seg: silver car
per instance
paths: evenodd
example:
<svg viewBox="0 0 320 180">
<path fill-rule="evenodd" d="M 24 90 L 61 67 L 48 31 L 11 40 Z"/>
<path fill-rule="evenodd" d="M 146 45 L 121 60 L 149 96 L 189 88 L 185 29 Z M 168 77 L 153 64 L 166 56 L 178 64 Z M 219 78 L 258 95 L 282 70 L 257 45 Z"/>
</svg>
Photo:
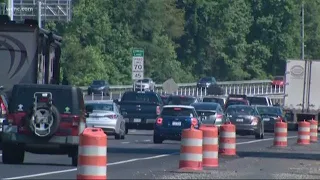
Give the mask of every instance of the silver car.
<svg viewBox="0 0 320 180">
<path fill-rule="evenodd" d="M 133 89 L 136 91 L 154 91 L 155 87 L 155 82 L 150 78 L 144 78 L 146 79 L 142 79 L 137 81 L 133 84 Z"/>
<path fill-rule="evenodd" d="M 114 135 L 116 140 L 117 139 L 124 139 L 125 137 L 125 121 L 123 117 L 120 113 L 117 105 L 111 100 L 93 100 L 89 101 L 86 101 L 85 103 L 87 115 L 86 122 L 86 126 L 89 127 L 95 127 L 103 129 L 104 132 L 108 135 Z"/>
</svg>

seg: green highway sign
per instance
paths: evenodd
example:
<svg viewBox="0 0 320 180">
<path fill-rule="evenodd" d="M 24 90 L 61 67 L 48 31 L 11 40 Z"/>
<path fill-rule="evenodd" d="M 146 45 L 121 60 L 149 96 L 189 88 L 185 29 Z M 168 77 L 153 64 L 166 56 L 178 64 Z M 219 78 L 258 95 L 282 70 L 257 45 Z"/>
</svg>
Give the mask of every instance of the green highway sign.
<svg viewBox="0 0 320 180">
<path fill-rule="evenodd" d="M 133 49 L 132 52 L 132 56 L 135 57 L 144 57 L 144 50 L 142 49 Z"/>
</svg>

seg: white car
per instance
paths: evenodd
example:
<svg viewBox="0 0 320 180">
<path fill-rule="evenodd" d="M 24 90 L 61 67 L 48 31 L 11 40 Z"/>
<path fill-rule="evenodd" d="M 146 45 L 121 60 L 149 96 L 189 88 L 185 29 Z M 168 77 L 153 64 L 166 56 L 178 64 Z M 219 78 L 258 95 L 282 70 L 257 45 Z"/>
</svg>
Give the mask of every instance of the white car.
<svg viewBox="0 0 320 180">
<path fill-rule="evenodd" d="M 125 137 L 125 131 L 126 127 L 124 118 L 123 117 L 120 113 L 117 105 L 111 100 L 91 100 L 85 102 L 86 109 L 87 113 L 86 124 L 87 127 L 93 127 L 100 128 L 108 135 L 114 135 L 116 140 L 117 139 L 124 139 Z"/>
<path fill-rule="evenodd" d="M 146 79 L 139 80 L 135 82 L 134 81 L 133 88 L 136 91 L 154 91 L 155 87 L 155 82 L 150 78 L 144 78 Z"/>
</svg>

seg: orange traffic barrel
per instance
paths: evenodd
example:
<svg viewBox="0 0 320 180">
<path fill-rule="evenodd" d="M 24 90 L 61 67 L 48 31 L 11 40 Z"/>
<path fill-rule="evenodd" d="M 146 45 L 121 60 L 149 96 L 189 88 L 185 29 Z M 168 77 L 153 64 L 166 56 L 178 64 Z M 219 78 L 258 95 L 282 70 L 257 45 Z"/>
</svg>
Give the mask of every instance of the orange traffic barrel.
<svg viewBox="0 0 320 180">
<path fill-rule="evenodd" d="M 287 133 L 288 135 L 287 128 L 288 130 L 287 126 L 287 123 L 282 121 L 282 120 L 275 122 L 274 131 L 274 146 L 281 147 L 287 147 Z"/>
<path fill-rule="evenodd" d="M 102 129 L 98 128 L 86 128 L 80 135 L 79 147 L 78 156 L 77 179 L 80 180 L 98 179 L 103 180 L 101 179 L 107 180 L 107 136 Z"/>
<path fill-rule="evenodd" d="M 179 170 L 201 170 L 203 169 L 202 164 L 202 150 L 203 134 L 201 130 L 193 129 L 195 128 L 191 128 L 189 129 L 185 129 L 182 131 L 181 140 L 180 159 L 179 166 Z"/>
<path fill-rule="evenodd" d="M 204 126 L 201 126 L 200 129 L 203 133 L 203 156 L 202 163 L 203 167 L 218 167 L 218 149 L 219 151 L 218 142 L 218 128 L 215 126 L 208 127 Z"/>
<path fill-rule="evenodd" d="M 318 140 L 318 121 L 317 121 L 313 119 L 309 121 L 310 123 L 310 142 L 317 142 Z"/>
<path fill-rule="evenodd" d="M 306 145 L 310 144 L 310 123 L 304 120 L 304 121 L 299 122 L 298 125 L 298 138 L 297 143 L 301 145 Z"/>
<path fill-rule="evenodd" d="M 227 123 L 221 125 L 220 128 L 219 147 L 219 153 L 222 155 L 232 156 L 236 155 L 236 129 L 235 125 L 231 124 L 231 122 L 227 122 Z"/>
</svg>

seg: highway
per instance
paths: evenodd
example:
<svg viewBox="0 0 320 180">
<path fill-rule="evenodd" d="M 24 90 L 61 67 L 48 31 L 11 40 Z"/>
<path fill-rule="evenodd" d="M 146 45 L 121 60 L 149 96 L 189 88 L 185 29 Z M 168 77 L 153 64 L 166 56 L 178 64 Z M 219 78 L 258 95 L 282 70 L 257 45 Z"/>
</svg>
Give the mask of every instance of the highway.
<svg viewBox="0 0 320 180">
<path fill-rule="evenodd" d="M 289 132 L 288 136 L 289 148 L 280 149 L 272 148 L 273 138 L 273 134 L 269 133 L 265 135 L 265 139 L 259 140 L 255 140 L 253 136 L 237 136 L 237 157 L 219 157 L 219 167 L 212 170 L 207 170 L 202 173 L 177 173 L 179 160 L 179 151 L 180 145 L 178 141 L 165 141 L 164 144 L 153 144 L 152 139 L 152 131 L 140 130 L 130 130 L 125 140 L 116 140 L 112 137 L 108 137 L 108 179 L 162 179 L 207 178 L 214 177 L 218 179 L 223 178 L 253 178 L 276 179 L 288 177 L 297 179 L 298 175 L 291 172 L 296 168 L 307 168 L 313 163 L 317 163 L 313 160 L 320 158 L 320 146 L 318 143 L 305 147 L 296 145 L 296 138 L 297 132 Z M 38 155 L 26 153 L 25 159 L 25 163 L 21 165 L 5 165 L 0 163 L 0 179 L 75 179 L 76 175 L 76 169 L 70 165 L 71 159 L 64 155 Z M 311 172 L 309 176 L 314 178 Z"/>
</svg>

